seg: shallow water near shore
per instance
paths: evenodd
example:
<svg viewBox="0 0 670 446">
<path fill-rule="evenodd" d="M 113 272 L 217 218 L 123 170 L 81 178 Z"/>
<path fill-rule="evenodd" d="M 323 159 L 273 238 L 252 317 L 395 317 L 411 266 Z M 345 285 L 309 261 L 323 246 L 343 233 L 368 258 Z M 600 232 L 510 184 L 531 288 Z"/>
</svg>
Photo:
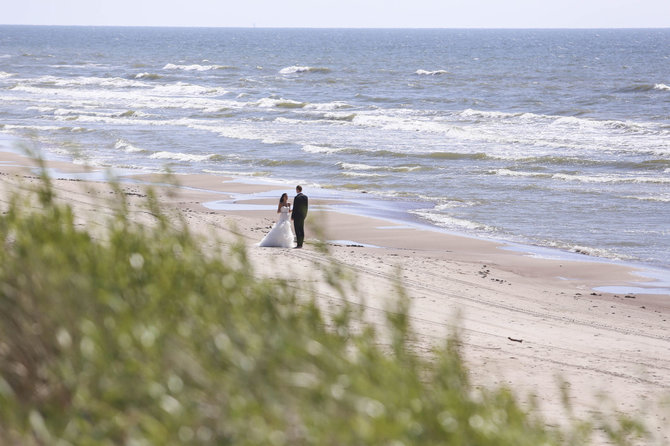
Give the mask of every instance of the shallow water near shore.
<svg viewBox="0 0 670 446">
<path fill-rule="evenodd" d="M 458 233 L 670 269 L 670 76 L 670 30 L 333 30 L 117 28 L 0 26 L 0 133 L 28 140 L 49 156 L 138 173 L 159 171 L 167 167 L 177 173 L 202 173 L 302 185 L 325 195 L 344 197 L 351 203 L 345 211 L 423 224 Z"/>
</svg>

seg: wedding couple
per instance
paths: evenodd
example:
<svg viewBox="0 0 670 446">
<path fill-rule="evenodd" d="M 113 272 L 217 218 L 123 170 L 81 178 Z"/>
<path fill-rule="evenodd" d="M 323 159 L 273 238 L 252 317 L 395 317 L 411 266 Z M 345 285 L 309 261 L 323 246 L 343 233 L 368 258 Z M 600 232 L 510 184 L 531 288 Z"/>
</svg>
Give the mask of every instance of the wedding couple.
<svg viewBox="0 0 670 446">
<path fill-rule="evenodd" d="M 308 197 L 302 193 L 302 188 L 299 184 L 296 188 L 296 195 L 294 199 L 292 213 L 291 210 L 291 205 L 288 201 L 288 195 L 285 193 L 281 196 L 277 210 L 280 215 L 279 219 L 272 228 L 270 232 L 264 237 L 259 246 L 264 247 L 281 247 L 288 248 L 293 247 L 294 236 L 291 227 L 291 220 L 295 228 L 295 237 L 297 244 L 296 248 L 302 248 L 304 237 L 304 223 L 308 209 Z M 289 211 L 291 216 L 289 221 Z"/>
</svg>

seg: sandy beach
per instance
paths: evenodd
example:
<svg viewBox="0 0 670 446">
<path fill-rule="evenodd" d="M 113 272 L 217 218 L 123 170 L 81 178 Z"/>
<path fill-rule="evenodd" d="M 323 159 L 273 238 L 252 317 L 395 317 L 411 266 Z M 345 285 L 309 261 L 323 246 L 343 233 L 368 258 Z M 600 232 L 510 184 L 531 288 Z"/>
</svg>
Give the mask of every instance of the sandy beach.
<svg viewBox="0 0 670 446">
<path fill-rule="evenodd" d="M 121 178 L 121 188 L 137 220 L 150 222 L 152 217 L 142 210 L 146 186 L 153 185 L 163 206 L 183 214 L 193 231 L 203 235 L 209 244 L 244 242 L 258 275 L 285 278 L 300 289 L 314 290 L 326 314 L 346 302 L 365 306 L 366 320 L 382 326 L 384 313 L 389 308 L 399 279 L 411 302 L 411 313 L 417 353 L 429 355 L 433 346 L 441 344 L 456 329 L 460 335 L 463 353 L 476 386 L 507 386 L 529 405 L 533 395 L 549 423 L 560 423 L 569 417 L 561 402 L 560 381 L 567 383 L 569 401 L 576 417 L 613 408 L 630 415 L 639 415 L 662 444 L 670 441 L 670 330 L 670 296 L 661 289 L 654 295 L 654 283 L 637 274 L 634 267 L 577 256 L 550 259 L 497 242 L 465 237 L 391 221 L 338 212 L 338 203 L 304 189 L 310 200 L 305 249 L 258 248 L 257 244 L 275 221 L 276 199 L 234 200 L 241 195 L 276 191 L 289 193 L 292 202 L 293 190 L 280 190 L 273 184 L 251 184 L 231 178 L 205 174 L 176 176 L 180 187 L 166 185 L 166 178 L 156 174 Z M 63 162 L 49 162 L 58 198 L 72 205 L 83 225 L 94 226 L 101 216 L 112 215 L 113 192 L 105 181 L 80 181 L 84 167 Z M 1 202 L 6 204 L 8 192 L 38 182 L 33 161 L 9 152 L 0 153 Z M 341 295 L 321 278 L 318 266 L 332 261 L 355 276 L 356 293 Z M 646 287 L 650 293 L 600 292 L 600 287 Z M 327 242 L 328 256 L 315 247 L 320 242 Z"/>
</svg>

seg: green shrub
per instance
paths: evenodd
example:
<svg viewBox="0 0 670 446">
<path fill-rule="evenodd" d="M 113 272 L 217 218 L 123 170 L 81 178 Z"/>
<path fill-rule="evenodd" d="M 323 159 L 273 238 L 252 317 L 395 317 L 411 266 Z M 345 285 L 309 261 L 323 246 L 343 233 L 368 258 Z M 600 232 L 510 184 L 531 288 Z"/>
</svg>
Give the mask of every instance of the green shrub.
<svg viewBox="0 0 670 446">
<path fill-rule="evenodd" d="M 313 300 L 301 298 L 283 281 L 257 279 L 241 245 L 224 248 L 219 252 L 206 252 L 184 222 L 171 224 L 150 196 L 147 207 L 157 220 L 152 226 L 134 224 L 122 202 L 116 216 L 108 219 L 104 237 L 93 237 L 89 230 L 77 228 L 71 207 L 56 202 L 49 182 L 45 179 L 34 196 L 12 196 L 0 222 L 0 444 L 94 445 L 117 444 L 140 445 L 202 444 L 231 445 L 547 445 L 585 442 L 589 432 L 564 434 L 547 429 L 541 421 L 525 413 L 506 389 L 476 390 L 471 385 L 454 340 L 448 341 L 431 362 L 413 355 L 407 344 L 411 337 L 406 300 L 399 296 L 387 322 L 391 348 L 382 348 L 374 329 L 355 318 L 348 307 L 327 321 Z"/>
</svg>

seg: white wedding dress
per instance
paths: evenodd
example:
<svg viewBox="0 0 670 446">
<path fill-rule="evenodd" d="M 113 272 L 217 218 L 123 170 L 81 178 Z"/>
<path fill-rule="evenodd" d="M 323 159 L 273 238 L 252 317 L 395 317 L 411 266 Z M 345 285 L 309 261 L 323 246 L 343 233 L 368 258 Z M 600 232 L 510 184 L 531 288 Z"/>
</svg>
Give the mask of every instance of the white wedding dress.
<svg viewBox="0 0 670 446">
<path fill-rule="evenodd" d="M 288 248 L 293 247 L 294 241 L 294 236 L 292 230 L 289 209 L 288 207 L 281 207 L 280 216 L 278 220 L 272 228 L 270 232 L 264 237 L 259 246 L 264 247 L 279 247 Z"/>
</svg>

